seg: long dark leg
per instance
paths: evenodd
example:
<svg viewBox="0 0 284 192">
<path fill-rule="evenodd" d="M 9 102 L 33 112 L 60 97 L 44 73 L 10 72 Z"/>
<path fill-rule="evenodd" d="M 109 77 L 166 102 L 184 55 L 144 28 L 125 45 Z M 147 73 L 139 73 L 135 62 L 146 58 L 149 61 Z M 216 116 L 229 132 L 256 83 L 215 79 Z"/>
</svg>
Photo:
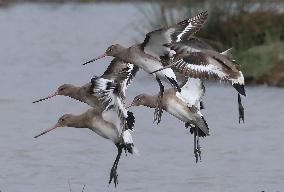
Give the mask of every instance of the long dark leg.
<svg viewBox="0 0 284 192">
<path fill-rule="evenodd" d="M 196 131 L 194 131 L 193 135 L 194 133 L 194 152 L 196 163 L 198 162 L 198 156 L 197 143 L 196 139 L 197 135 L 196 137 Z"/>
<path fill-rule="evenodd" d="M 118 153 L 111 169 L 110 174 L 109 185 L 112 181 L 113 180 L 115 187 L 116 187 L 118 183 L 118 179 L 117 168 L 119 162 L 123 149 L 123 147 L 121 145 L 117 144 Z"/>
<path fill-rule="evenodd" d="M 200 162 L 201 160 L 201 148 L 199 142 L 200 135 L 199 134 L 199 128 L 196 127 L 197 137 L 197 151 Z"/>
<path fill-rule="evenodd" d="M 156 79 L 159 85 L 160 89 L 159 95 L 157 101 L 155 110 L 154 115 L 154 123 L 156 120 L 158 125 L 160 123 L 163 111 L 162 108 L 162 102 L 164 91 L 164 87 L 161 81 L 157 76 Z"/>
<path fill-rule="evenodd" d="M 239 124 L 241 121 L 242 120 L 244 124 L 244 107 L 243 107 L 240 94 L 238 92 L 238 102 L 239 116 Z"/>
</svg>

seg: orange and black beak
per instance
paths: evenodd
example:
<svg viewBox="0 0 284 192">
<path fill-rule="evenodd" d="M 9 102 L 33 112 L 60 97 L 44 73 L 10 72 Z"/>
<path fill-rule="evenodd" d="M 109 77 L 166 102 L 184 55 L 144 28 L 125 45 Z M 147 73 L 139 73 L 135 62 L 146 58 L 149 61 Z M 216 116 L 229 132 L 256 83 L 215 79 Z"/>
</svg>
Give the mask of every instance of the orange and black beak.
<svg viewBox="0 0 284 192">
<path fill-rule="evenodd" d="M 31 103 L 34 103 L 41 102 L 41 101 L 49 99 L 58 95 L 58 94 L 57 90 L 56 92 L 44 98 L 37 100 Z"/>
<path fill-rule="evenodd" d="M 61 127 L 58 123 L 56 124 L 52 127 L 48 129 L 47 129 L 41 133 L 33 137 L 36 138 L 37 138 L 55 129 Z"/>
<path fill-rule="evenodd" d="M 101 55 L 96 58 L 91 60 L 84 63 L 82 64 L 85 65 L 91 63 L 95 61 L 103 58 L 107 56 L 107 53 L 105 53 Z"/>
</svg>

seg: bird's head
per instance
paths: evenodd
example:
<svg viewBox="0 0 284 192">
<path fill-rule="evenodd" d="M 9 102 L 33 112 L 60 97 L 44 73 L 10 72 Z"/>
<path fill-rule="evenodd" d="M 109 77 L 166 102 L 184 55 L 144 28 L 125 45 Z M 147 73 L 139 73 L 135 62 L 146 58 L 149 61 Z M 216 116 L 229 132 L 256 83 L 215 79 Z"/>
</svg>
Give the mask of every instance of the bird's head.
<svg viewBox="0 0 284 192">
<path fill-rule="evenodd" d="M 46 97 L 40 99 L 33 102 L 34 103 L 40 102 L 54 97 L 58 95 L 70 96 L 72 92 L 72 89 L 76 86 L 74 86 L 70 84 L 64 84 L 59 87 L 58 88 L 55 92 Z"/>
<path fill-rule="evenodd" d="M 70 84 L 64 84 L 60 86 L 59 86 L 57 90 L 57 95 L 70 96 L 71 92 L 72 93 L 75 86 L 74 86 Z"/>
<path fill-rule="evenodd" d="M 34 137 L 35 138 L 39 137 L 51 131 L 61 127 L 72 127 L 73 123 L 73 119 L 74 119 L 72 114 L 66 114 L 62 116 L 58 119 L 58 120 L 56 124 L 52 127 L 43 131 L 43 132 L 39 134 Z"/>
<path fill-rule="evenodd" d="M 133 100 L 129 106 L 126 107 L 129 108 L 135 106 L 139 106 L 141 105 L 146 106 L 147 104 L 148 99 L 150 96 L 146 94 L 139 94 L 141 95 L 137 95 Z"/>
</svg>

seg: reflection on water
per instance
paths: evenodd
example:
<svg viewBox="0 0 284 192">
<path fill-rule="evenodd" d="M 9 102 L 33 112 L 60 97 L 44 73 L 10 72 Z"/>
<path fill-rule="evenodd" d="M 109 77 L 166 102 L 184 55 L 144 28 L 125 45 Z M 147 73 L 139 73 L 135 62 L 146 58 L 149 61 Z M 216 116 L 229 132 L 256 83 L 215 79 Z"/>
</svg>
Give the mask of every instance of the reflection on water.
<svg viewBox="0 0 284 192">
<path fill-rule="evenodd" d="M 0 191 L 49 191 L 57 192 L 68 191 L 68 180 L 70 180 L 72 191 L 81 191 L 84 184 L 86 184 L 86 191 L 153 191 L 159 189 L 159 191 L 211 191 L 275 191 L 283 189 L 284 178 L 283 123 L 283 89 L 256 87 L 248 87 L 248 97 L 243 100 L 246 110 L 246 123 L 238 125 L 237 102 L 236 92 L 230 86 L 208 85 L 204 113 L 210 126 L 211 136 L 202 141 L 203 161 L 195 165 L 192 150 L 192 136 L 186 132 L 183 124 L 165 113 L 162 123 L 158 126 L 152 125 L 153 111 L 146 108 L 134 108 L 133 112 L 137 116 L 135 138 L 141 157 L 123 157 L 119 169 L 119 187 L 115 190 L 112 186 L 108 187 L 107 182 L 110 167 L 117 151 L 112 144 L 88 130 L 82 130 L 63 128 L 37 139 L 33 139 L 34 135 L 54 124 L 63 113 L 81 113 L 89 107 L 68 98 L 59 97 L 37 104 L 30 104 L 34 100 L 53 92 L 60 84 L 69 83 L 80 85 L 85 83 L 95 74 L 99 74 L 104 70 L 109 59 L 84 67 L 79 64 L 103 52 L 108 45 L 116 42 L 129 45 L 137 35 L 131 26 L 139 17 L 137 9 L 128 4 L 69 5 L 55 6 L 26 4 L 11 7 L 7 9 L 0 9 L 0 62 L 2 68 L 0 72 L 1 91 L 0 102 L 1 107 L 0 162 Z M 145 75 L 141 71 L 128 92 L 129 100 L 139 93 L 145 91 L 155 93 L 158 89 L 156 83 L 151 79 L 144 80 Z"/>
</svg>

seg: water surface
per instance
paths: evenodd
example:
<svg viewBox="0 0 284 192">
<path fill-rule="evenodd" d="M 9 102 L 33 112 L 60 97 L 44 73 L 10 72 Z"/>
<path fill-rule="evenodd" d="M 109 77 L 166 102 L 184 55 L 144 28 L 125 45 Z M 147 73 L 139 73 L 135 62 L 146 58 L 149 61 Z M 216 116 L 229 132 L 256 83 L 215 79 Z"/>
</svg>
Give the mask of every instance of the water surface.
<svg viewBox="0 0 284 192">
<path fill-rule="evenodd" d="M 153 111 L 146 108 L 134 108 L 136 123 L 135 141 L 141 155 L 137 157 L 129 156 L 122 158 L 119 170 L 119 185 L 117 189 L 107 185 L 109 170 L 114 159 L 116 150 L 113 144 L 88 130 L 63 128 L 37 139 L 32 138 L 41 131 L 53 125 L 62 114 L 67 113 L 79 114 L 88 109 L 86 105 L 64 97 L 59 97 L 37 104 L 31 104 L 33 100 L 53 92 L 60 84 L 67 83 L 81 85 L 89 81 L 92 76 L 101 74 L 108 64 L 109 59 L 84 67 L 79 64 L 103 52 L 107 46 L 113 43 L 128 45 L 138 37 L 138 32 L 133 29 L 133 23 L 139 23 L 140 17 L 136 8 L 129 4 L 101 4 L 79 5 L 74 4 L 60 5 L 44 5 L 25 4 L 10 7 L 6 9 L 0 9 L 0 62 L 1 66 L 0 77 L 1 94 L 0 99 L 1 124 L 0 143 L 0 190 L 10 192 L 28 191 L 55 192 L 69 191 L 68 184 L 69 179 L 73 191 L 80 191 L 85 183 L 87 191 L 129 191 L 133 192 L 156 191 L 200 191 L 204 192 L 237 191 L 268 191 L 275 192 L 284 190 L 284 139 L 283 119 L 284 109 L 283 101 L 284 89 L 249 86 L 247 92 L 248 97 L 244 99 L 246 114 L 245 124 L 238 124 L 237 103 L 236 93 L 232 87 L 215 84 L 208 85 L 204 102 L 206 108 L 203 112 L 210 126 L 211 136 L 202 141 L 202 162 L 195 164 L 192 151 L 193 138 L 185 129 L 183 123 L 165 113 L 162 123 L 158 126 L 152 124 Z M 144 91 L 155 93 L 159 88 L 151 78 L 146 79 L 141 71 L 126 94 L 130 101 L 135 95 Z"/>
</svg>

